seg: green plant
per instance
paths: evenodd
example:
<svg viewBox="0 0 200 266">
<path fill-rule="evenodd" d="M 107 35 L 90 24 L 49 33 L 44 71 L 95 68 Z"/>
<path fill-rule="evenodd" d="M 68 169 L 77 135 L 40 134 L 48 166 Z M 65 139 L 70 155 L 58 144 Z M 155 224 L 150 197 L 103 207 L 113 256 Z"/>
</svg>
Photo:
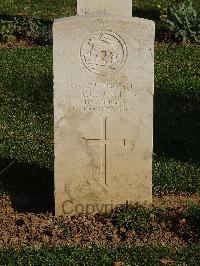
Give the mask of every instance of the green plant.
<svg viewBox="0 0 200 266">
<path fill-rule="evenodd" d="M 15 33 L 16 28 L 16 24 L 12 21 L 2 20 L 1 18 L 0 23 L 0 41 L 6 43 L 4 42 L 9 42 L 13 40 L 14 39 L 15 39 L 14 33 Z"/>
<path fill-rule="evenodd" d="M 118 207 L 110 213 L 110 217 L 112 221 L 112 222 L 117 228 L 122 227 L 123 227 L 129 230 L 133 230 L 137 232 L 146 230 L 151 217 L 150 216 L 150 210 L 148 209 L 144 206 L 137 204 L 125 204 Z"/>
<path fill-rule="evenodd" d="M 200 17 L 196 10 L 194 9 L 191 1 L 190 1 L 186 4 L 187 3 L 182 3 L 177 6 L 169 7 L 168 14 L 168 19 L 166 19 L 166 23 L 169 29 L 175 36 L 179 41 L 184 42 L 200 43 Z"/>
<path fill-rule="evenodd" d="M 161 21 L 165 21 L 167 18 L 167 7 L 163 6 L 162 7 L 159 3 L 157 6 L 158 11 L 159 9 L 160 15 L 160 19 Z"/>
<path fill-rule="evenodd" d="M 21 17 L 15 17 L 10 20 L 1 19 L 0 22 L 0 42 L 7 43 L 13 41 L 17 40 L 15 39 L 24 40 L 34 43 L 35 44 L 51 44 L 52 42 L 52 21 L 41 20 L 37 19 Z"/>
<path fill-rule="evenodd" d="M 51 22 L 43 21 L 38 19 L 26 18 L 16 18 L 15 17 L 14 22 L 16 26 L 16 36 L 21 39 L 23 39 L 37 43 L 51 43 L 52 41 L 52 27 Z"/>
<path fill-rule="evenodd" d="M 38 38 L 40 33 L 39 33 L 41 25 L 41 23 L 40 21 L 36 21 L 33 19 L 28 19 L 24 18 L 18 19 L 15 18 L 16 32 L 19 35 L 25 39 L 29 39 L 28 40 L 32 39 L 36 39 Z"/>
<path fill-rule="evenodd" d="M 198 204 L 192 203 L 184 213 L 183 216 L 187 221 L 192 226 L 196 229 L 199 234 L 200 232 L 200 205 Z"/>
</svg>

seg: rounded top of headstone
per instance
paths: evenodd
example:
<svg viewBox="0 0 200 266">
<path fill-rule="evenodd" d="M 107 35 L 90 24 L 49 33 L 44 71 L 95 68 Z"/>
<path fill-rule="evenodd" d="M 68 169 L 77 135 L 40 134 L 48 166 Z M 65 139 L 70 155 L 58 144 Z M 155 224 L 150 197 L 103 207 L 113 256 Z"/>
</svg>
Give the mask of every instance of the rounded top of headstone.
<svg viewBox="0 0 200 266">
<path fill-rule="evenodd" d="M 82 15 L 95 14 L 97 15 L 102 14 L 106 14 L 116 16 L 132 17 L 132 0 L 77 0 L 77 15 Z"/>
</svg>

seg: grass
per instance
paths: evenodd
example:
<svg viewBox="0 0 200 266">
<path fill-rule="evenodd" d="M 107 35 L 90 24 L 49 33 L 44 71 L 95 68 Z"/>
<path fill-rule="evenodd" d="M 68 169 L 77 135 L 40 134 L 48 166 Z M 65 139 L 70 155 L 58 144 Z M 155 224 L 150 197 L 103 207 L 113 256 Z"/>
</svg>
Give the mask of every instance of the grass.
<svg viewBox="0 0 200 266">
<path fill-rule="evenodd" d="M 50 206 L 53 193 L 53 85 L 52 62 L 52 47 L 29 48 L 0 49 L 0 69 L 1 73 L 0 80 L 0 119 L 1 123 L 0 148 L 0 172 L 13 162 L 10 167 L 2 173 L 0 181 L 0 192 L 5 193 L 10 193 L 14 199 L 20 198 L 16 202 L 20 202 L 21 195 L 35 199 L 35 206 L 49 209 L 41 204 L 37 204 L 37 195 L 48 195 L 44 203 Z M 171 46 L 163 45 L 156 49 L 154 116 L 154 150 L 153 183 L 154 193 L 179 192 L 200 193 L 200 145 L 199 140 L 200 118 L 200 93 L 199 82 L 200 72 L 198 63 L 200 59 L 200 47 L 192 45 L 188 46 Z M 26 206 L 31 206 L 28 201 Z"/>
<path fill-rule="evenodd" d="M 16 40 L 25 40 L 31 43 L 42 45 L 43 44 L 52 44 L 52 24 L 54 19 L 62 17 L 75 16 L 76 14 L 76 0 L 42 0 L 2 0 L 0 3 L 0 42 L 7 42 L 11 44 L 16 42 Z M 182 2 L 188 2 L 188 0 L 167 0 L 169 1 L 161 0 L 133 0 L 133 8 L 132 12 L 133 16 L 154 20 L 156 24 L 156 40 L 160 42 L 172 42 L 177 41 L 172 31 L 170 31 L 165 22 L 161 20 L 161 17 L 166 16 L 168 7 L 172 5 L 176 5 Z M 200 4 L 199 0 L 193 0 L 193 5 L 198 12 L 200 11 Z"/>
<path fill-rule="evenodd" d="M 52 206 L 53 188 L 53 93 L 52 52 L 52 48 L 28 48 L 24 49 L 0 49 L 1 64 L 0 89 L 0 110 L 1 131 L 0 140 L 0 160 L 1 170 L 13 162 L 9 169 L 1 175 L 0 184 L 0 191 L 8 193 L 12 196 L 14 205 L 20 210 L 22 201 L 21 196 L 25 197 L 27 202 L 27 209 L 23 206 L 27 211 L 34 210 L 38 211 L 48 209 Z M 37 202 L 40 195 L 46 195 L 40 203 Z"/>
<path fill-rule="evenodd" d="M 183 248 L 179 250 L 168 247 L 158 247 L 148 246 L 138 247 L 134 246 L 128 247 L 120 247 L 116 248 L 112 247 L 106 248 L 94 246 L 90 248 L 72 247 L 45 248 L 46 247 L 36 250 L 25 248 L 18 250 L 0 250 L 0 265 L 29 265 L 33 266 L 46 265 L 50 266 L 57 265 L 97 265 L 112 265 L 113 262 L 122 262 L 126 265 L 150 266 L 169 265 L 199 265 L 200 261 L 200 245 L 194 245 Z"/>
<path fill-rule="evenodd" d="M 27 16 L 40 18 L 47 19 L 52 19 L 64 16 L 68 16 L 75 15 L 76 11 L 76 1 L 72 0 L 29 0 L 31 1 L 23 0 L 2 0 L 0 3 L 0 7 L 1 13 L 2 15 L 6 15 L 17 16 L 15 15 L 23 16 Z"/>
<path fill-rule="evenodd" d="M 154 108 L 154 150 L 155 154 L 154 159 L 154 189 L 167 191 L 200 192 L 200 170 L 199 166 L 200 150 L 199 134 L 200 124 L 200 89 L 199 82 L 200 72 L 198 66 L 200 58 L 200 46 L 165 46 L 157 50 L 156 55 L 155 89 Z"/>
<path fill-rule="evenodd" d="M 35 17 L 46 19 L 54 19 L 60 17 L 67 16 L 71 16 L 76 14 L 76 0 L 1 0 L 0 5 L 0 11 L 2 15 L 12 15 L 17 16 L 15 15 Z M 183 2 L 183 0 L 167 0 L 169 1 L 163 0 L 133 0 L 133 15 L 147 18 L 155 20 L 159 18 L 159 13 L 158 4 L 163 8 L 167 6 Z M 193 0 L 194 6 L 200 10 L 200 5 L 199 0 Z M 185 2 L 188 0 L 184 0 Z"/>
<path fill-rule="evenodd" d="M 1 155 L 9 153 L 9 157 L 28 163 L 37 163 L 38 165 L 52 169 L 53 163 L 53 111 L 53 91 L 52 54 L 52 48 L 27 48 L 19 49 L 0 49 L 1 66 L 0 87 L 1 92 L 0 96 L 1 100 L 1 111 L 0 115 L 1 123 Z"/>
</svg>

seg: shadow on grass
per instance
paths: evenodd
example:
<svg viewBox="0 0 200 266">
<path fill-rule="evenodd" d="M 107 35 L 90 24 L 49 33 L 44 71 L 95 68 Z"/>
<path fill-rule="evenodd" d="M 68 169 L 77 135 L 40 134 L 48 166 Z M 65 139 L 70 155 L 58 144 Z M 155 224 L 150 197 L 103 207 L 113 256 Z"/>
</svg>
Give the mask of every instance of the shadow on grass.
<svg viewBox="0 0 200 266">
<path fill-rule="evenodd" d="M 152 9 L 148 8 L 150 9 L 145 8 L 141 9 L 137 8 L 133 8 L 132 14 L 134 17 L 138 17 L 147 19 L 155 21 L 160 20 L 160 11 L 155 9 Z"/>
<path fill-rule="evenodd" d="M 200 106 L 198 97 L 193 97 L 185 95 L 182 96 L 175 93 L 169 92 L 162 90 L 157 90 L 155 94 L 154 101 L 154 153 L 161 156 L 163 155 L 177 160 L 181 160 L 182 162 L 199 163 L 200 153 L 200 143 L 199 139 L 200 133 Z"/>
<path fill-rule="evenodd" d="M 53 41 L 52 38 L 52 32 L 53 20 L 48 20 L 36 18 L 32 18 L 25 16 L 18 16 L 20 15 L 13 16 L 0 14 L 0 18 L 1 24 L 0 22 L 1 25 L 3 21 L 3 26 L 7 28 L 7 32 L 3 34 L 3 38 L 7 39 L 6 36 L 7 33 L 7 37 L 12 36 L 16 38 L 16 40 L 24 40 L 29 42 L 30 44 L 34 45 L 51 45 Z M 10 28 L 11 24 L 12 26 L 10 30 Z"/>
<path fill-rule="evenodd" d="M 19 163 L 11 159 L 0 159 L 0 173 L 4 168 L 5 170 L 0 176 L 0 191 L 5 192 L 11 197 L 12 205 L 16 211 L 22 212 L 43 213 L 50 212 L 54 212 L 54 192 L 53 175 L 53 171 L 46 169 L 39 168 L 38 166 L 34 165 Z"/>
</svg>

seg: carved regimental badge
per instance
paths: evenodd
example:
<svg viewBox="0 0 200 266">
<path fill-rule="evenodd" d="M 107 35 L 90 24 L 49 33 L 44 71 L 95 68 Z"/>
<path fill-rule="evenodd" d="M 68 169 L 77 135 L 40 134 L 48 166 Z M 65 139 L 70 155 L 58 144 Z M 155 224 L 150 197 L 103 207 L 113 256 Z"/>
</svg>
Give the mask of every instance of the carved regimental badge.
<svg viewBox="0 0 200 266">
<path fill-rule="evenodd" d="M 124 64 L 126 60 L 127 56 L 127 48 L 125 43 L 121 37 L 114 32 L 102 30 L 103 31 L 98 31 L 84 41 L 81 47 L 81 58 L 82 62 L 86 69 L 95 74 L 105 76 L 113 73 L 120 69 Z"/>
</svg>

